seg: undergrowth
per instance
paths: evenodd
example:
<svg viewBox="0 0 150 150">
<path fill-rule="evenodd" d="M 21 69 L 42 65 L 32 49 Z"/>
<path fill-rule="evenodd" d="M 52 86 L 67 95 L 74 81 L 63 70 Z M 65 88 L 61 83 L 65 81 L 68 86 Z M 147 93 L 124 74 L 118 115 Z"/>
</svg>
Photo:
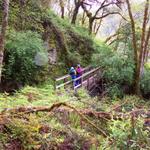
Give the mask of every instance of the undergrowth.
<svg viewBox="0 0 150 150">
<path fill-rule="evenodd" d="M 146 126 L 145 123 L 146 116 L 140 116 L 134 119 L 134 125 L 132 118 L 124 118 L 122 114 L 128 114 L 134 110 L 140 109 L 144 110 L 148 110 L 150 103 L 140 99 L 135 96 L 127 96 L 122 99 L 112 99 L 108 97 L 103 98 L 100 100 L 97 98 L 91 98 L 88 94 L 86 90 L 82 89 L 78 90 L 78 91 L 75 95 L 73 91 L 69 90 L 67 92 L 63 89 L 56 91 L 55 92 L 52 85 L 47 83 L 47 84 L 37 87 L 32 87 L 28 86 L 17 92 L 13 96 L 6 93 L 0 95 L 0 109 L 2 113 L 0 117 L 1 117 L 0 134 L 0 145 L 1 149 L 8 149 L 12 148 L 18 150 L 24 149 L 25 150 L 52 150 L 56 149 L 65 150 L 79 150 L 83 149 L 90 150 L 104 150 L 102 149 L 111 150 L 117 149 L 130 150 L 146 150 L 150 148 L 149 142 L 150 138 L 150 133 L 149 126 Z M 78 113 L 72 109 L 64 106 L 57 108 L 52 111 L 48 112 L 22 113 L 13 113 L 10 116 L 8 112 L 6 119 L 2 114 L 5 112 L 9 111 L 9 108 L 28 107 L 28 108 L 37 107 L 50 107 L 55 104 L 60 102 L 64 102 L 69 105 L 76 109 Z M 120 118 L 116 119 L 111 119 L 100 117 L 92 116 L 92 114 L 88 113 L 89 111 L 94 112 L 101 112 L 107 113 L 112 115 L 121 114 Z M 106 133 L 107 137 L 104 137 L 99 131 L 99 129 Z M 84 119 L 80 113 L 83 113 L 87 120 Z M 88 123 L 91 122 L 92 124 Z"/>
</svg>

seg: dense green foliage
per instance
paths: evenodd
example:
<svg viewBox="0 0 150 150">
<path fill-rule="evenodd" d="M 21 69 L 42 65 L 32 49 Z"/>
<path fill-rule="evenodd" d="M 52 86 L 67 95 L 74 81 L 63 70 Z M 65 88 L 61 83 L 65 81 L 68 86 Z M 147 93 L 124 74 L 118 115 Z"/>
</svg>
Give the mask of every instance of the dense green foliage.
<svg viewBox="0 0 150 150">
<path fill-rule="evenodd" d="M 15 30 L 14 35 L 8 29 L 8 34 L 9 36 L 6 47 L 6 55 L 4 65 L 4 83 L 6 83 L 5 79 L 14 80 L 14 78 L 17 82 L 28 83 L 33 83 L 36 81 L 31 79 L 33 75 L 37 82 L 38 80 L 42 79 L 38 76 L 44 68 L 40 66 L 37 66 L 33 60 L 33 56 L 35 56 L 35 53 L 39 53 L 43 48 L 43 44 L 47 45 L 45 48 L 47 52 L 55 48 L 57 53 L 56 64 L 48 64 L 48 69 L 43 72 L 42 76 L 45 77 L 49 74 L 49 77 L 53 77 L 57 76 L 61 74 L 67 73 L 69 66 L 75 65 L 79 63 L 85 66 L 91 64 L 91 56 L 94 65 L 100 66 L 103 70 L 103 77 L 106 81 L 106 87 L 108 92 L 111 97 L 116 96 L 123 97 L 124 93 L 131 93 L 131 88 L 133 81 L 134 67 L 133 54 L 133 50 L 131 40 L 131 26 L 127 23 L 123 25 L 118 31 L 118 40 L 117 40 L 111 44 L 111 47 L 106 46 L 103 42 L 95 41 L 92 36 L 89 36 L 87 29 L 77 25 L 72 25 L 67 18 L 63 19 L 58 17 L 54 12 L 43 5 L 42 1 L 39 0 L 38 2 L 31 1 L 26 4 L 21 9 L 20 3 L 15 1 L 11 1 L 10 10 L 9 28 Z M 144 82 L 148 80 L 148 74 L 149 73 L 145 72 L 141 84 L 142 93 L 145 95 L 149 94 L 148 82 Z M 26 57 L 32 58 L 32 61 L 28 59 L 31 62 L 24 61 L 21 55 L 17 55 L 18 51 L 23 51 L 28 49 L 28 44 L 29 44 L 32 49 L 29 54 L 25 53 Z M 28 35 L 24 34 L 31 32 L 30 34 L 35 34 L 36 31 L 39 35 L 38 37 L 40 42 L 37 41 L 28 43 Z M 21 70 L 16 72 L 15 63 L 18 65 L 18 61 L 21 62 L 20 65 L 25 67 L 17 68 L 17 69 Z M 15 39 L 17 44 L 13 44 L 13 40 L 10 44 L 11 35 L 13 39 L 17 35 L 19 40 Z M 27 37 L 25 41 L 21 33 L 23 34 Z M 138 39 L 140 39 L 139 35 L 140 35 L 138 30 L 137 35 Z M 14 49 L 18 50 L 15 55 Z M 45 57 L 43 55 L 43 60 Z M 25 74 L 26 71 L 27 77 Z M 27 22 L 27 18 L 29 19 Z"/>
<path fill-rule="evenodd" d="M 147 65 L 147 67 L 145 67 L 144 73 L 141 80 L 141 88 L 144 94 L 148 96 L 150 93 L 150 69 Z"/>
<path fill-rule="evenodd" d="M 123 87 L 124 85 L 131 86 L 133 79 L 133 72 L 134 66 L 132 58 L 130 57 L 130 53 L 128 52 L 126 56 L 125 54 L 118 51 L 113 51 L 111 47 L 109 47 L 102 43 L 97 46 L 97 51 L 94 55 L 93 53 L 93 64 L 101 67 L 103 71 L 103 78 L 105 78 L 107 85 L 108 91 L 111 96 L 123 96 Z"/>
<path fill-rule="evenodd" d="M 18 15 L 21 10 L 20 5 L 16 2 L 12 0 L 10 7 L 10 11 L 9 28 L 7 37 L 4 63 L 3 76 L 3 84 L 7 84 L 8 81 L 16 81 L 17 84 L 32 84 L 40 82 L 38 81 L 43 81 L 47 79 L 47 75 L 51 77 L 62 74 L 67 73 L 69 67 L 78 63 L 82 63 L 82 66 L 87 66 L 90 62 L 91 57 L 93 52 L 95 51 L 94 47 L 94 43 L 92 39 L 88 34 L 87 29 L 77 26 L 73 26 L 66 20 L 61 19 L 50 10 L 43 8 L 37 3 L 33 6 L 33 1 L 29 2 L 27 6 L 26 4 L 23 9 L 23 13 Z M 41 61 L 47 61 L 48 53 L 46 53 L 53 49 L 56 49 L 56 64 L 50 64 L 52 63 L 47 64 L 48 70 L 46 67 L 46 62 L 42 65 L 37 65 L 35 61 L 36 57 L 41 57 Z M 27 21 L 28 16 L 31 18 Z"/>
<path fill-rule="evenodd" d="M 36 31 L 42 35 L 43 39 L 43 40 L 48 42 L 49 48 L 48 50 L 51 49 L 55 48 L 57 50 L 58 54 L 58 60 L 60 64 L 64 67 L 65 66 L 64 64 L 70 65 L 75 64 L 80 61 L 83 65 L 87 65 L 88 64 L 91 57 L 92 52 L 94 51 L 93 46 L 93 42 L 92 38 L 88 35 L 88 31 L 84 28 L 76 25 L 76 26 L 71 25 L 68 19 L 64 20 L 60 18 L 51 10 L 42 5 L 42 3 L 40 0 L 36 2 L 32 1 L 29 1 L 27 5 L 25 5 L 21 10 L 19 2 L 13 1 L 12 0 L 10 7 L 10 13 L 9 26 L 14 29 L 19 30 L 25 30 Z M 22 11 L 22 13 L 19 12 Z M 77 56 L 79 57 L 74 57 Z"/>
<path fill-rule="evenodd" d="M 98 52 L 93 55 L 93 59 L 94 63 L 98 65 L 102 68 L 104 69 L 104 77 L 108 79 L 111 82 L 123 84 L 124 83 L 131 84 L 133 79 L 132 80 L 133 70 L 134 66 L 132 60 L 129 59 L 128 56 L 125 55 L 121 53 L 112 51 L 111 48 L 108 47 L 102 44 L 99 47 Z"/>
<path fill-rule="evenodd" d="M 49 10 L 44 14 L 44 18 L 52 29 L 50 30 L 51 34 L 51 38 L 50 40 L 51 46 L 57 49 L 58 49 L 59 55 L 59 59 L 61 62 L 65 60 L 63 59 L 67 59 L 67 60 L 66 64 L 70 65 L 74 65 L 78 63 L 80 63 L 84 66 L 90 63 L 91 56 L 94 51 L 95 51 L 94 47 L 94 43 L 93 39 L 89 36 L 87 30 L 84 28 L 76 25 L 71 25 L 67 19 L 65 20 L 64 20 L 60 18 L 51 11 Z M 58 35 L 56 36 L 55 34 L 60 34 L 59 38 Z M 64 53 L 65 55 L 62 54 Z M 60 39 L 61 37 L 61 41 Z"/>
<path fill-rule="evenodd" d="M 134 68 L 133 54 L 130 41 L 129 41 L 127 46 L 126 46 L 125 50 L 120 47 L 119 46 L 118 50 L 114 50 L 114 45 L 110 47 L 103 43 L 97 43 L 96 41 L 97 45 L 95 46 L 96 51 L 93 54 L 92 61 L 94 66 L 100 66 L 103 71 L 103 78 L 105 79 L 106 83 L 106 87 L 110 96 L 112 97 L 116 96 L 123 97 L 124 95 L 124 93 L 131 93 L 133 80 Z M 143 75 L 141 79 L 141 88 L 143 96 L 144 96 L 147 98 L 150 92 L 150 87 L 149 89 L 150 82 L 150 74 L 149 76 L 150 69 L 148 63 L 145 67 Z M 119 40 L 118 43 L 114 43 L 117 44 L 119 44 Z M 123 44 L 122 41 L 120 43 Z"/>
<path fill-rule="evenodd" d="M 143 127 L 143 119 L 142 121 L 141 118 L 137 120 L 136 121 L 134 128 L 133 127 L 131 121 L 132 120 L 129 120 L 125 119 L 121 121 L 117 120 L 114 120 L 110 122 L 109 126 L 111 134 L 110 136 L 114 139 L 114 143 L 111 145 L 109 145 L 109 141 L 105 141 L 101 147 L 103 150 L 103 148 L 116 149 L 129 149 L 136 150 L 141 149 L 140 146 L 141 144 L 145 145 L 145 143 L 148 143 L 149 134 L 148 131 L 144 130 Z M 144 148 L 146 149 L 149 147 L 147 146 Z"/>
<path fill-rule="evenodd" d="M 33 81 L 35 81 L 39 78 L 40 74 L 46 67 L 48 60 L 46 52 L 44 49 L 43 42 L 41 39 L 40 35 L 36 33 L 28 31 L 29 32 L 20 32 L 10 31 L 8 35 L 6 46 L 5 58 L 4 75 L 4 79 L 7 80 L 11 80 L 16 81 L 23 84 L 28 83 L 33 83 Z M 39 62 L 42 61 L 44 62 Z"/>
<path fill-rule="evenodd" d="M 78 63 L 82 63 L 82 66 L 87 66 L 90 62 L 91 57 L 94 50 L 93 44 L 94 44 L 93 40 L 88 34 L 87 30 L 81 27 L 77 26 L 73 26 L 66 20 L 61 19 L 50 10 L 45 9 L 47 8 L 42 7 L 40 3 L 35 3 L 33 8 L 33 2 L 28 2 L 21 10 L 20 3 L 15 1 L 11 1 L 10 5 L 9 20 L 9 28 L 7 36 L 5 56 L 4 60 L 3 77 L 2 79 L 3 83 L 4 90 L 15 88 L 17 87 L 11 85 L 15 83 L 15 84 L 19 85 L 30 84 L 38 83 L 47 79 L 48 75 L 51 79 L 52 78 L 57 75 L 67 73 L 69 67 Z M 56 49 L 56 64 L 47 64 L 48 60 L 47 61 L 48 54 L 47 52 L 52 49 Z M 37 59 L 41 59 L 37 61 L 42 61 L 42 65 L 37 62 L 36 63 Z M 22 11 L 22 13 L 19 12 Z"/>
</svg>

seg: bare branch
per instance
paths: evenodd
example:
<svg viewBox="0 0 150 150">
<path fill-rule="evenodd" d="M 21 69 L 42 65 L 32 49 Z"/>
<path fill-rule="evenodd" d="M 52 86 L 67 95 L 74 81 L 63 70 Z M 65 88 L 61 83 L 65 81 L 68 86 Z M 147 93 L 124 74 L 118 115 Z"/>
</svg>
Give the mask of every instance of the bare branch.
<svg viewBox="0 0 150 150">
<path fill-rule="evenodd" d="M 94 18 L 97 19 L 101 19 L 106 17 L 110 15 L 116 14 L 121 16 L 123 19 L 127 21 L 127 20 L 124 16 L 123 17 L 121 13 L 117 12 L 112 12 L 108 13 L 104 15 L 97 17 Z"/>
</svg>

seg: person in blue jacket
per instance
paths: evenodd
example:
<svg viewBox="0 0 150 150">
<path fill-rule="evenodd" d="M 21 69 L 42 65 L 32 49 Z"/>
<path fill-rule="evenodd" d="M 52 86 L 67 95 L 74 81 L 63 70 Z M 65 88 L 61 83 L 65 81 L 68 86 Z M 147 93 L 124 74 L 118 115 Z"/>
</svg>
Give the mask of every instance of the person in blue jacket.
<svg viewBox="0 0 150 150">
<path fill-rule="evenodd" d="M 76 79 L 76 71 L 74 67 L 71 67 L 69 71 L 69 73 L 73 81 Z M 74 86 L 76 86 L 76 82 L 72 82 L 74 83 Z"/>
</svg>

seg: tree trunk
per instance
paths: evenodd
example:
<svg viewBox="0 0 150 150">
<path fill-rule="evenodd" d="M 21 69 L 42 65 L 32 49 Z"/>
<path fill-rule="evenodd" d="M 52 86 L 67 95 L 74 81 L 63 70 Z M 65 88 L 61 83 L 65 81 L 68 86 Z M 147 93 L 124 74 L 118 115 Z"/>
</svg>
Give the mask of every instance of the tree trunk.
<svg viewBox="0 0 150 150">
<path fill-rule="evenodd" d="M 129 0 L 126 0 L 128 9 L 128 11 L 131 23 L 132 33 L 132 41 L 134 53 L 134 62 L 135 66 L 134 73 L 133 78 L 134 76 L 133 85 L 133 93 L 139 95 L 140 90 L 139 88 L 140 76 L 139 78 L 138 68 L 139 64 L 138 55 L 137 43 L 136 38 L 135 28 L 135 24 L 131 9 L 130 3 Z"/>
<path fill-rule="evenodd" d="M 61 18 L 65 19 L 64 18 L 64 15 L 65 11 L 64 4 L 63 0 L 60 0 L 61 13 Z"/>
<path fill-rule="evenodd" d="M 148 57 L 149 49 L 147 48 L 149 43 L 150 35 L 150 27 L 149 25 L 147 36 L 145 41 L 144 50 L 144 54 L 143 61 L 144 63 L 148 61 Z"/>
<path fill-rule="evenodd" d="M 20 9 L 19 13 L 20 21 L 20 30 L 23 30 L 24 24 L 24 19 L 23 14 L 24 16 L 23 12 L 24 14 L 24 7 L 25 1 L 23 0 L 19 0 L 19 8 L 20 6 L 19 10 Z"/>
<path fill-rule="evenodd" d="M 74 24 L 76 23 L 76 21 L 79 10 L 81 4 L 78 2 L 75 4 L 75 8 L 73 12 L 73 15 L 71 23 Z"/>
<path fill-rule="evenodd" d="M 81 22 L 82 26 L 85 24 L 86 16 L 86 14 L 84 10 Z"/>
<path fill-rule="evenodd" d="M 91 35 L 92 34 L 93 26 L 94 19 L 93 18 L 89 18 L 89 35 Z"/>
<path fill-rule="evenodd" d="M 5 36 L 8 22 L 8 18 L 9 4 L 9 0 L 3 0 L 2 9 L 2 23 L 1 27 L 0 42 L 0 82 L 1 84 L 2 72 L 2 68 L 4 53 L 5 40 Z"/>
<path fill-rule="evenodd" d="M 129 16 L 131 21 L 132 33 L 132 40 L 134 52 L 134 60 L 135 64 L 134 77 L 133 88 L 134 86 L 134 94 L 136 94 L 140 96 L 141 96 L 140 89 L 140 80 L 144 65 L 145 57 L 145 52 L 147 51 L 147 47 L 149 39 L 150 33 L 149 33 L 150 31 L 148 31 L 147 37 L 146 35 L 146 31 L 148 18 L 149 6 L 149 0 L 146 0 L 145 8 L 144 11 L 144 15 L 142 29 L 141 41 L 139 49 L 138 50 L 137 43 L 137 42 L 135 30 L 135 24 L 131 9 L 130 3 L 129 0 L 126 0 L 128 8 Z M 138 52 L 139 50 L 139 54 L 138 56 Z"/>
<path fill-rule="evenodd" d="M 64 19 L 64 7 L 61 7 L 61 18 Z"/>
<path fill-rule="evenodd" d="M 146 31 L 148 16 L 149 4 L 149 0 L 147 0 L 146 4 L 145 5 L 145 9 L 143 21 L 142 31 L 141 40 L 140 54 L 139 57 L 139 66 L 138 70 L 139 68 L 138 72 L 140 73 L 140 78 L 142 74 L 144 69 L 143 70 L 144 64 L 144 60 L 145 62 L 144 57 L 144 53 L 145 49 L 144 51 L 145 47 L 146 35 Z M 146 44 L 146 48 L 147 50 L 147 46 Z"/>
<path fill-rule="evenodd" d="M 100 21 L 98 25 L 96 30 L 95 31 L 95 37 L 97 35 L 102 23 L 102 19 L 100 19 Z"/>
</svg>

